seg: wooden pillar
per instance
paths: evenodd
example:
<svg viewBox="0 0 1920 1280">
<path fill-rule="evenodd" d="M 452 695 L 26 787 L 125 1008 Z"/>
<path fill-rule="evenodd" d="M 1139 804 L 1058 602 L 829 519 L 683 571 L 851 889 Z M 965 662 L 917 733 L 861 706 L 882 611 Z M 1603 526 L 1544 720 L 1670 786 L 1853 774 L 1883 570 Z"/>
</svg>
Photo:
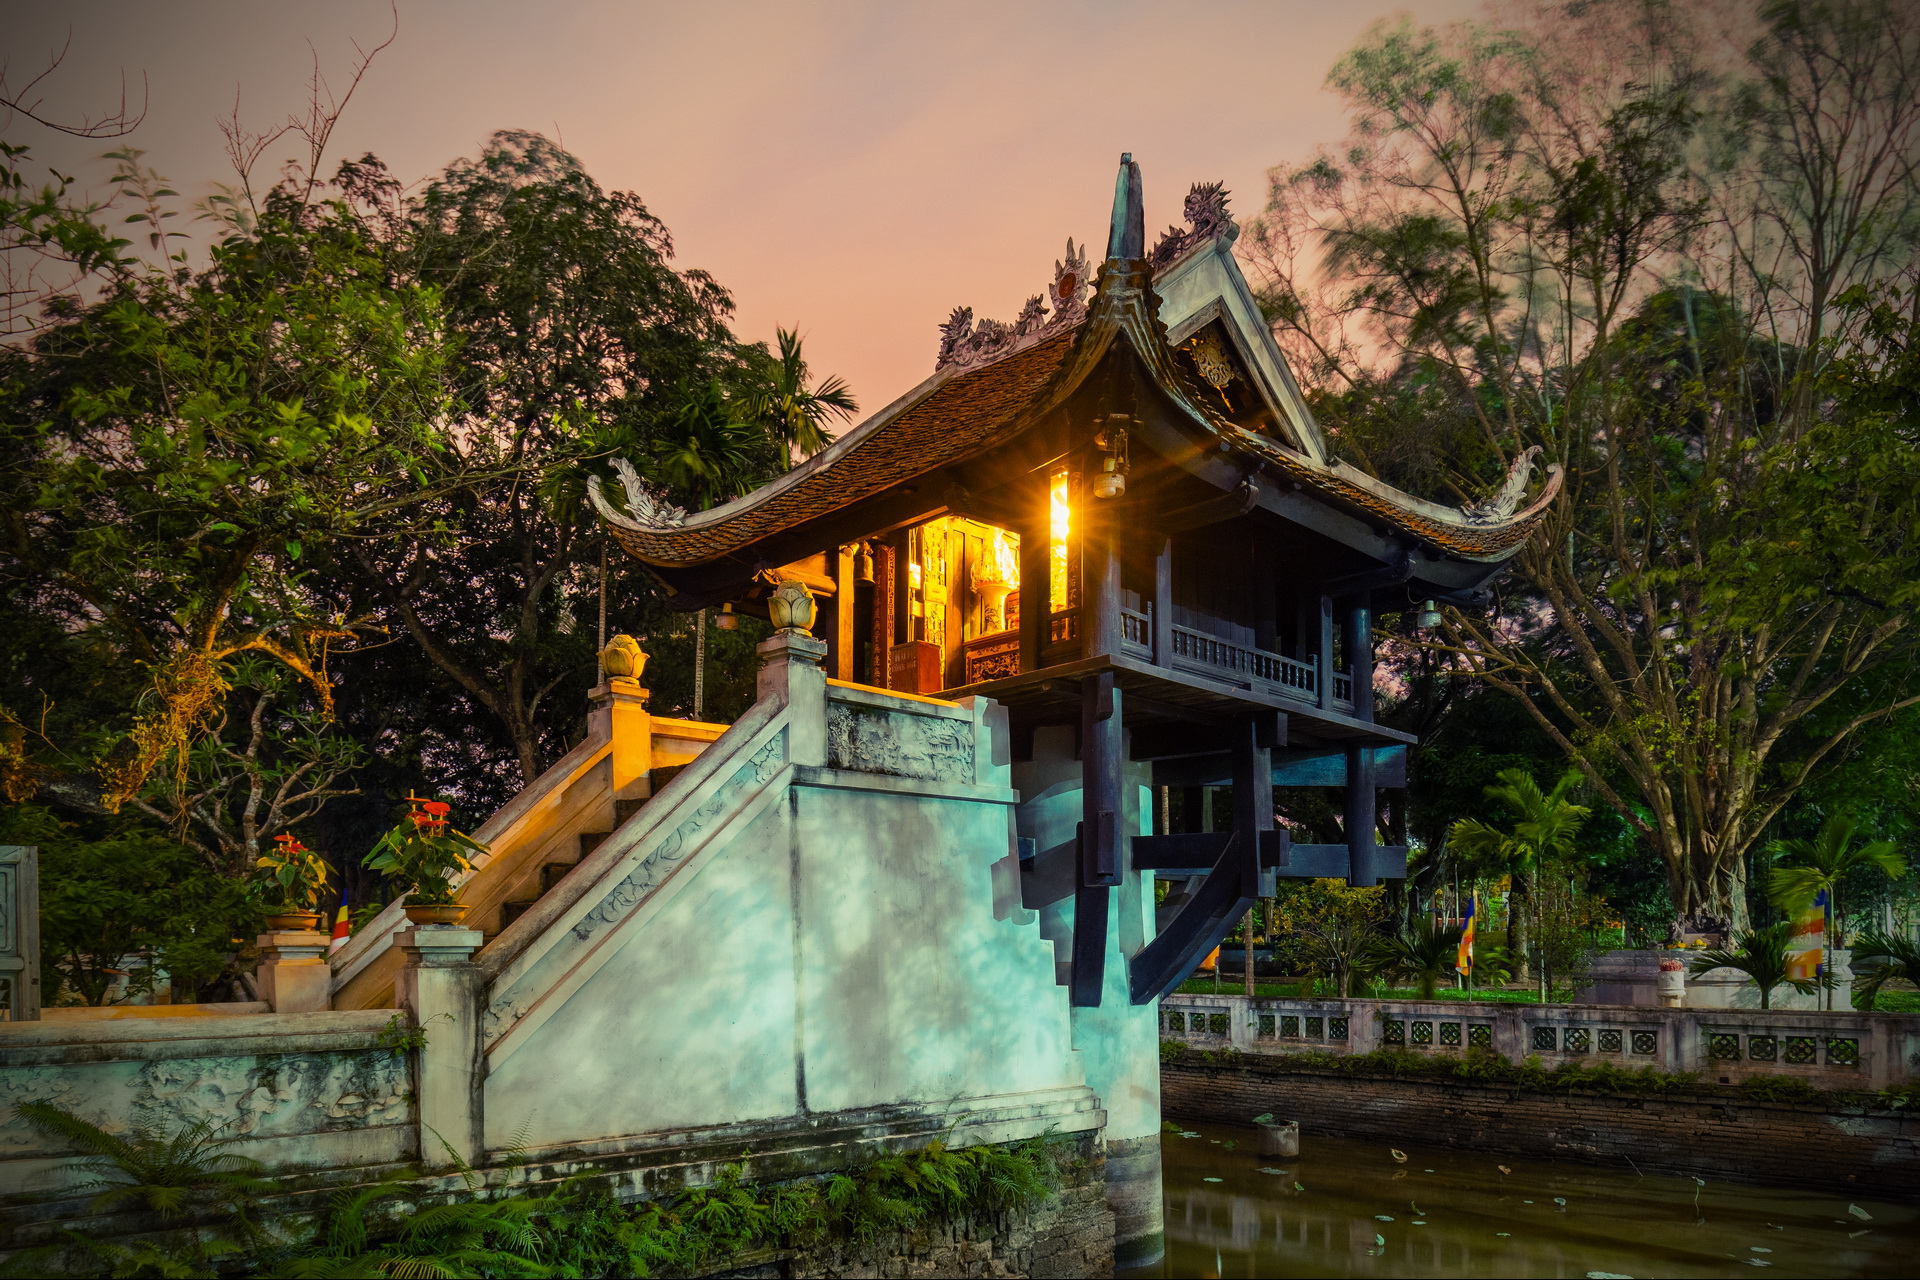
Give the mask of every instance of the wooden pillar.
<svg viewBox="0 0 1920 1280">
<path fill-rule="evenodd" d="M 1349 603 L 1345 619 L 1344 647 L 1352 685 L 1354 718 L 1371 723 L 1374 717 L 1373 668 L 1373 646 L 1370 605 L 1364 596 Z"/>
<path fill-rule="evenodd" d="M 848 682 L 855 681 L 855 620 L 857 615 L 854 582 L 854 557 L 845 547 L 834 550 L 832 559 L 835 581 L 833 645 L 830 673 L 832 678 Z"/>
<path fill-rule="evenodd" d="M 1112 499 L 1095 499 L 1086 485 L 1081 524 L 1082 601 L 1080 616 L 1083 658 L 1102 657 L 1120 652 L 1121 621 L 1120 616 L 1120 530 L 1117 510 Z"/>
<path fill-rule="evenodd" d="M 1120 690 L 1109 671 L 1082 680 L 1082 769 L 1083 815 L 1079 830 L 1079 880 L 1076 893 L 1070 1002 L 1074 1007 L 1098 1007 L 1103 989 L 1112 886 L 1120 883 L 1123 859 L 1120 844 L 1121 792 L 1124 757 Z"/>
<path fill-rule="evenodd" d="M 1173 654 L 1173 538 L 1164 535 L 1160 537 L 1154 563 L 1155 575 L 1153 656 L 1156 663 L 1163 666 L 1171 666 Z"/>
<path fill-rule="evenodd" d="M 1349 745 L 1346 749 L 1346 784 L 1343 822 L 1349 851 L 1349 886 L 1369 887 L 1379 882 L 1374 866 L 1376 807 L 1377 800 L 1373 749 L 1371 745 Z"/>
<path fill-rule="evenodd" d="M 1235 846 L 1239 859 L 1240 897 L 1255 898 L 1259 896 L 1259 852 L 1263 833 L 1274 829 L 1272 762 L 1270 750 L 1255 718 L 1250 717 L 1234 728 L 1232 755 Z"/>
<path fill-rule="evenodd" d="M 1319 598 L 1318 621 L 1317 688 L 1318 695 L 1317 704 L 1321 709 L 1328 709 L 1333 704 L 1334 664 L 1333 658 L 1334 640 L 1334 622 L 1333 599 L 1323 594 Z"/>
<path fill-rule="evenodd" d="M 1028 488 L 1026 502 L 1033 514 L 1019 529 L 1020 617 L 1020 671 L 1036 671 L 1045 665 L 1044 653 L 1050 638 L 1051 614 L 1057 603 L 1051 599 L 1051 536 L 1048 480 L 1043 471 L 1038 484 Z"/>
<path fill-rule="evenodd" d="M 894 582 L 899 558 L 895 547 L 889 543 L 876 541 L 872 546 L 875 566 L 875 580 L 872 597 L 870 668 L 866 678 L 874 687 L 887 687 L 890 647 L 895 642 L 897 597 Z"/>
</svg>

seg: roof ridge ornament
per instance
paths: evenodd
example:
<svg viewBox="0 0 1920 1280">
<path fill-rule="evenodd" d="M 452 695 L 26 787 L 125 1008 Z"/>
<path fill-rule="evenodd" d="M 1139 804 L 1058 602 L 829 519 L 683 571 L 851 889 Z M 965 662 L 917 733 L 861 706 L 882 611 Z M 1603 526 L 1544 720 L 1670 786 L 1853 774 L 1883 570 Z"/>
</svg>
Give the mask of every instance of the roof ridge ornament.
<svg viewBox="0 0 1920 1280">
<path fill-rule="evenodd" d="M 1461 505 L 1460 510 L 1469 522 L 1477 524 L 1494 523 L 1511 518 L 1518 509 L 1530 481 L 1535 457 L 1543 452 L 1542 446 L 1535 445 L 1523 450 L 1511 463 L 1504 482 L 1497 491 L 1481 501 Z"/>
<path fill-rule="evenodd" d="M 1193 185 L 1184 202 L 1183 214 L 1188 228 L 1171 227 L 1162 235 L 1149 256 L 1150 266 L 1156 273 L 1192 249 L 1222 236 L 1230 240 L 1238 238 L 1239 229 L 1228 214 L 1229 193 L 1220 182 Z"/>
<path fill-rule="evenodd" d="M 610 462 L 620 479 L 625 495 L 627 511 L 619 512 L 603 493 L 601 478 L 589 475 L 588 487 L 590 498 L 603 517 L 642 528 L 660 530 L 679 528 L 687 519 L 686 509 L 667 502 L 663 491 L 655 490 L 643 481 L 634 465 L 628 459 L 615 457 Z"/>
<path fill-rule="evenodd" d="M 940 327 L 941 341 L 935 370 L 976 367 L 996 361 L 1079 324 L 1087 315 L 1091 268 L 1084 246 L 1077 248 L 1069 236 L 1064 260 L 1056 260 L 1053 283 L 1047 294 L 1028 297 L 1016 321 L 1010 324 L 986 318 L 976 322 L 971 307 L 958 306 Z M 1051 314 L 1045 304 L 1052 301 Z"/>
<path fill-rule="evenodd" d="M 1130 152 L 1122 154 L 1117 175 L 1107 254 L 1107 260 L 1136 260 L 1145 256 L 1145 239 L 1141 173 Z"/>
</svg>

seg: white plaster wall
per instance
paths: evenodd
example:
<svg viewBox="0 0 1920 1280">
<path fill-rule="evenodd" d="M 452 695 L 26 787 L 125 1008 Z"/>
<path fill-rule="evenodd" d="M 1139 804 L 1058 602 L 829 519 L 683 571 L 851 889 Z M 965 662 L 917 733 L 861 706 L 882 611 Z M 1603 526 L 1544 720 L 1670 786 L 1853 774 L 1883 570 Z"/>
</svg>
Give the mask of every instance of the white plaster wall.
<svg viewBox="0 0 1920 1280">
<path fill-rule="evenodd" d="M 1018 901 L 1006 805 L 861 790 L 801 786 L 795 793 L 797 863 L 801 870 L 800 974 L 807 1105 L 813 1110 L 1012 1093 L 1085 1084 L 1070 1046 L 1066 994 L 1053 983 L 1052 951 Z"/>
<path fill-rule="evenodd" d="M 492 1064 L 485 1086 L 485 1141 L 488 1148 L 546 1145 L 789 1115 L 796 1110 L 792 902 L 789 818 L 785 805 L 775 805 L 732 841 L 702 851 L 681 874 L 691 878 L 642 928 L 623 920 L 617 951 L 515 1053 Z"/>
</svg>

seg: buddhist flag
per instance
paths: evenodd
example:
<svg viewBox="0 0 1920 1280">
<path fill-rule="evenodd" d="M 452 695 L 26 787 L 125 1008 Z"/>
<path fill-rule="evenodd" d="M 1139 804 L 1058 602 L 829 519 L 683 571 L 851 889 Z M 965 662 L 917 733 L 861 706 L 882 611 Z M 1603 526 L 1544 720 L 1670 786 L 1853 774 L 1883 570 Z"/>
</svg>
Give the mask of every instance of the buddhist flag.
<svg viewBox="0 0 1920 1280">
<path fill-rule="evenodd" d="M 345 945 L 352 933 L 348 906 L 344 894 L 334 922 L 328 951 L 330 955 Z"/>
<path fill-rule="evenodd" d="M 1458 974 L 1465 975 L 1470 973 L 1472 966 L 1477 894 L 1471 894 L 1461 937 L 1458 946 L 1455 969 Z"/>
<path fill-rule="evenodd" d="M 1787 975 L 1790 979 L 1812 981 L 1819 977 L 1824 960 L 1825 940 L 1826 894 L 1824 889 L 1811 905 L 1796 917 L 1794 930 L 1787 949 L 1788 968 Z"/>
</svg>

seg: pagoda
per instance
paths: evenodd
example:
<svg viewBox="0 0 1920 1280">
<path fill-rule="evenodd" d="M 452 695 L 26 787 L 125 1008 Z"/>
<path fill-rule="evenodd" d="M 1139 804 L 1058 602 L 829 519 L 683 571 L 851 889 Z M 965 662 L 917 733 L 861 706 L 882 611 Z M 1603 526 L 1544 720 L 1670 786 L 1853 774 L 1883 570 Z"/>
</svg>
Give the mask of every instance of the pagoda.
<svg viewBox="0 0 1920 1280">
<path fill-rule="evenodd" d="M 1218 184 L 1193 188 L 1178 227 L 1147 249 L 1138 164 L 1122 156 L 1104 261 L 1095 269 L 1070 239 L 1049 288 L 1008 324 L 957 309 L 942 329 L 933 375 L 804 463 L 748 495 L 695 514 L 670 506 L 620 462 L 621 495 L 594 482 L 591 496 L 610 534 L 670 590 L 675 607 L 762 615 L 779 584 L 798 580 L 817 596 L 829 678 L 943 701 L 981 695 L 1004 707 L 1016 776 L 1077 778 L 1078 806 L 1066 830 L 1021 818 L 1021 870 L 1027 904 L 1061 918 L 1059 973 L 1077 1007 L 1098 1006 L 1110 989 L 1143 1006 L 1177 985 L 1280 877 L 1339 877 L 1357 886 L 1405 876 L 1406 850 L 1377 842 L 1376 789 L 1404 784 L 1409 735 L 1374 720 L 1374 616 L 1474 607 L 1559 493 L 1559 468 L 1532 485 L 1532 450 L 1515 459 L 1504 484 L 1483 502 L 1455 508 L 1409 495 L 1333 457 L 1231 253 L 1237 232 Z M 1344 792 L 1343 844 L 1295 844 L 1275 824 L 1272 786 L 1339 786 Z M 1110 897 L 1137 872 L 1175 882 L 1149 936 L 1116 948 L 1109 939 Z M 1232 786 L 1232 822 L 1216 832 L 1203 788 Z M 1168 794 L 1188 788 L 1186 830 L 1170 830 Z"/>
</svg>

